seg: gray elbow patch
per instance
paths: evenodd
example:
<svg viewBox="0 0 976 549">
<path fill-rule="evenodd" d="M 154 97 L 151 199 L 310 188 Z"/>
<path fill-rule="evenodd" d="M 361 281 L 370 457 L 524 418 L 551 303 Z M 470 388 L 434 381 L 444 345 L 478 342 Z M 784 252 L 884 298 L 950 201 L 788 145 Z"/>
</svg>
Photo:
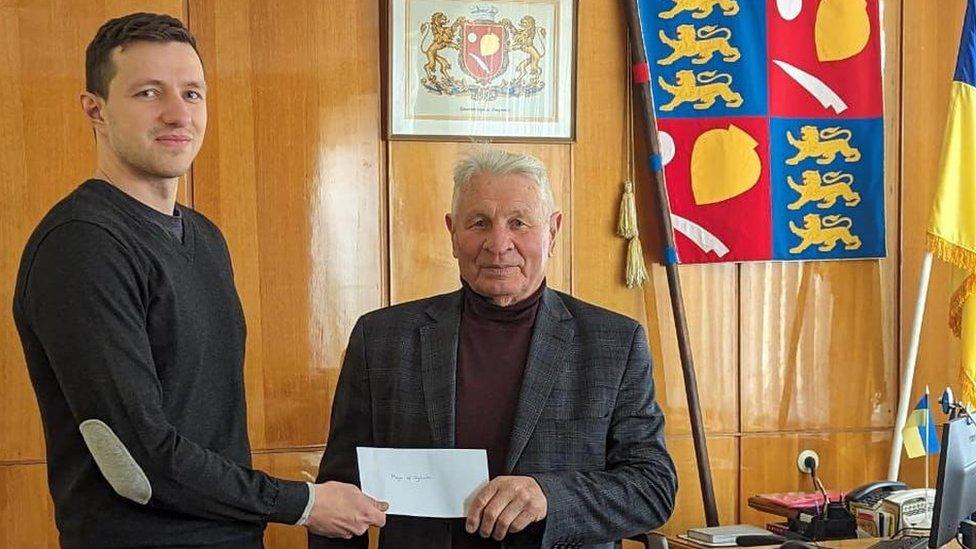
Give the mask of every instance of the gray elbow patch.
<svg viewBox="0 0 976 549">
<path fill-rule="evenodd" d="M 117 494 L 142 505 L 147 504 L 152 496 L 152 490 L 147 476 L 118 437 L 106 423 L 96 419 L 89 419 L 80 424 L 79 429 L 89 450 L 102 474 Z"/>
</svg>

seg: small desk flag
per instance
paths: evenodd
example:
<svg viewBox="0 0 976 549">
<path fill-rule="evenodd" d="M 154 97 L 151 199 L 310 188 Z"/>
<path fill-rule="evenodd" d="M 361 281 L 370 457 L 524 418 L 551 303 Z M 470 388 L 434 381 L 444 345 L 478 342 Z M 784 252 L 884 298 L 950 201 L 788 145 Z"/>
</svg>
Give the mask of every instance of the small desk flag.
<svg viewBox="0 0 976 549">
<path fill-rule="evenodd" d="M 940 450 L 936 426 L 929 405 L 927 394 L 923 396 L 907 419 L 905 427 L 902 432 L 904 445 L 909 458 L 915 458 L 927 454 L 937 454 Z"/>
</svg>

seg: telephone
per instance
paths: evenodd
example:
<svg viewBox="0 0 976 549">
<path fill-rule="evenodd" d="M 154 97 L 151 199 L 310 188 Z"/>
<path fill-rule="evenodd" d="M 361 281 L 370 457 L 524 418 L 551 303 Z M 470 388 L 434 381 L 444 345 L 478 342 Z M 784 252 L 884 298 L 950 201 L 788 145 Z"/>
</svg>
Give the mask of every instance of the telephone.
<svg viewBox="0 0 976 549">
<path fill-rule="evenodd" d="M 854 502 L 872 505 L 882 500 L 889 494 L 893 492 L 907 490 L 907 485 L 903 482 L 887 480 L 881 480 L 868 483 L 854 489 L 845 496 L 844 501 L 849 503 Z"/>
<path fill-rule="evenodd" d="M 910 489 L 903 483 L 895 481 L 876 481 L 852 490 L 845 498 L 850 510 L 857 522 L 859 532 L 862 536 L 881 537 L 891 537 L 905 528 L 926 529 L 930 526 L 935 491 L 931 489 Z"/>
</svg>

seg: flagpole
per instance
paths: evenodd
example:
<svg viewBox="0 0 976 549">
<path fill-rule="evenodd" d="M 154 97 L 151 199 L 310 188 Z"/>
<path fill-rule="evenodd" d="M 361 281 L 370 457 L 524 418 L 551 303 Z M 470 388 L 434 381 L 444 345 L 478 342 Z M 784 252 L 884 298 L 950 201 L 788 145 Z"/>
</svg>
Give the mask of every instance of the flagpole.
<svg viewBox="0 0 976 549">
<path fill-rule="evenodd" d="M 930 393 L 928 384 L 926 385 L 925 392 L 926 403 L 925 424 L 925 441 L 923 445 L 924 452 L 923 456 L 925 461 L 924 468 L 925 483 L 924 483 L 926 502 L 926 509 L 927 507 L 927 500 L 929 485 L 929 448 L 931 423 L 930 419 L 932 418 Z"/>
<path fill-rule="evenodd" d="M 899 402 L 892 439 L 888 473 L 888 480 L 898 480 L 901 455 L 901 448 L 903 443 L 902 432 L 906 422 L 911 396 L 911 392 L 919 348 L 921 331 L 933 260 L 933 255 L 931 251 L 926 251 L 922 261 L 917 298 L 912 325 L 909 343 L 902 375 L 902 383 L 899 398 Z"/>
<path fill-rule="evenodd" d="M 650 174 L 657 191 L 661 234 L 664 245 L 664 259 L 669 287 L 670 298 L 675 325 L 698 472 L 702 495 L 706 525 L 710 527 L 719 525 L 718 515 L 699 400 L 697 384 L 677 264 L 677 255 L 669 208 L 668 196 L 665 182 L 652 95 L 649 83 L 649 69 L 643 46 L 637 0 L 623 0 L 630 35 L 634 85 L 640 95 L 644 122 L 644 136 L 651 153 Z"/>
</svg>

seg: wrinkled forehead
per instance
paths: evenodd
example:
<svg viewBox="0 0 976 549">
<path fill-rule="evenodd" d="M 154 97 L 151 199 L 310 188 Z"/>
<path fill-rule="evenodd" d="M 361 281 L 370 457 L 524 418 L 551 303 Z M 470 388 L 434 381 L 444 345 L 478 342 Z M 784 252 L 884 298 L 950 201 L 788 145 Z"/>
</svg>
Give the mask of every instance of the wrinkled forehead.
<svg viewBox="0 0 976 549">
<path fill-rule="evenodd" d="M 483 214 L 507 214 L 540 215 L 545 214 L 550 203 L 545 198 L 543 188 L 530 177 L 524 174 L 512 174 L 500 175 L 483 173 L 475 175 L 467 184 L 461 187 L 458 199 L 458 213 L 462 215 Z"/>
</svg>

